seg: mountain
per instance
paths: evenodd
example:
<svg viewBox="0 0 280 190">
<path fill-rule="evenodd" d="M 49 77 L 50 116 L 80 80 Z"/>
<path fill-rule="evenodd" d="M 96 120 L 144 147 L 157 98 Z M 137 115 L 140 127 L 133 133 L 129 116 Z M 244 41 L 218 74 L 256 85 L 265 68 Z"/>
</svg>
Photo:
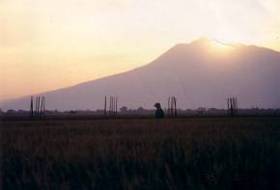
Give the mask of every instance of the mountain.
<svg viewBox="0 0 280 190">
<path fill-rule="evenodd" d="M 165 107 L 167 104 L 167 98 L 170 96 L 176 96 L 178 100 L 178 107 L 183 108 L 212 107 L 221 108 L 225 107 L 227 97 L 234 96 L 238 98 L 239 106 L 243 108 L 250 108 L 254 106 L 265 108 L 280 108 L 280 53 L 269 49 L 253 46 L 248 46 L 240 44 L 224 44 L 219 42 L 206 39 L 200 39 L 188 44 L 178 44 L 149 64 L 131 71 L 80 84 L 75 86 L 41 94 L 47 98 L 47 109 L 69 110 L 88 109 L 102 109 L 104 105 L 104 96 L 117 96 L 119 99 L 119 105 L 131 108 L 136 108 L 140 106 L 147 108 L 151 108 L 155 102 L 161 102 Z M 0 105 L 1 109 L 28 109 L 29 105 L 30 97 L 24 97 L 19 99 L 3 102 Z"/>
</svg>

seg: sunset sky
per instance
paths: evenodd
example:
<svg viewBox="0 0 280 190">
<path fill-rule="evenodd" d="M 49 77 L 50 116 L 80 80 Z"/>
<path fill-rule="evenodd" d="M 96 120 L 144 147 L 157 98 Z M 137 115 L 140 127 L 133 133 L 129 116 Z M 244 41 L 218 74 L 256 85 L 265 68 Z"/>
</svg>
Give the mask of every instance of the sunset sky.
<svg viewBox="0 0 280 190">
<path fill-rule="evenodd" d="M 235 42 L 263 46 L 280 51 L 280 0 L 213 0 L 209 1 L 201 0 L 62 0 L 0 0 L 0 101 L 6 99 L 69 86 L 82 82 L 117 73 L 131 69 L 148 63 L 177 43 L 187 43 L 202 36 L 225 42 Z"/>
</svg>

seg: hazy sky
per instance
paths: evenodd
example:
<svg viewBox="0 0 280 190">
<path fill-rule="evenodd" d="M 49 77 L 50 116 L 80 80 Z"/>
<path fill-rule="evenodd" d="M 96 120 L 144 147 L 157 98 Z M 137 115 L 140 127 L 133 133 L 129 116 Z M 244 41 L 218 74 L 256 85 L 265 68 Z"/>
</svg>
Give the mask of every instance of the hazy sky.
<svg viewBox="0 0 280 190">
<path fill-rule="evenodd" d="M 274 0 L 151 0 L 9 0 L 0 0 L 0 100 L 63 87 L 130 69 L 148 63 L 175 44 L 189 42 L 202 36 L 223 41 L 238 42 L 268 47 L 280 51 L 280 0 Z"/>
</svg>

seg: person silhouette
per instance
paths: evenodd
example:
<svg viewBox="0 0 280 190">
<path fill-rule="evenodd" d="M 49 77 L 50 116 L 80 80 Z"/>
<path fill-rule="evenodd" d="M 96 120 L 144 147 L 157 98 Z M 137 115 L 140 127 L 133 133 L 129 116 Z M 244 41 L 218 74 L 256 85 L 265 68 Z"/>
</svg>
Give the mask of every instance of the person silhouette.
<svg viewBox="0 0 280 190">
<path fill-rule="evenodd" d="M 164 118 L 164 112 L 161 107 L 161 104 L 159 103 L 155 103 L 154 107 L 156 108 L 155 114 L 155 118 L 159 119 Z"/>
</svg>

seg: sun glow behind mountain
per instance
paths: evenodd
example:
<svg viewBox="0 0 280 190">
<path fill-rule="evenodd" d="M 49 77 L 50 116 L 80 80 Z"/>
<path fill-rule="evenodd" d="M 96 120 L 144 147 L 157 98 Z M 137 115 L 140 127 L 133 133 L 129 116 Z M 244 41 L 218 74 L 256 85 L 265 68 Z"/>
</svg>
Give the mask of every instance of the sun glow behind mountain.
<svg viewBox="0 0 280 190">
<path fill-rule="evenodd" d="M 141 66 L 150 62 L 175 44 L 190 42 L 202 36 L 217 40 L 218 44 L 214 42 L 208 50 L 215 56 L 228 56 L 232 49 L 228 44 L 234 42 L 245 44 L 252 44 L 280 50 L 280 0 L 260 0 L 256 1 L 248 0 L 214 0 L 210 1 L 200 0 L 167 0 L 163 1 L 157 0 L 153 1 L 145 0 L 61 0 L 0 0 L 0 7 L 0 62 L 1 66 L 0 73 L 0 99 L 11 98 L 73 85 L 82 82 L 125 71 Z"/>
<path fill-rule="evenodd" d="M 214 39 L 211 39 L 206 37 L 202 37 L 197 40 L 193 41 L 192 43 L 196 44 L 198 47 L 202 47 L 201 50 L 203 50 L 211 56 L 220 57 L 230 56 L 238 46 L 238 44 L 237 43 L 222 41 Z M 201 52 L 202 55 L 205 52 Z"/>
<path fill-rule="evenodd" d="M 223 42 L 216 40 L 211 40 L 209 44 L 209 51 L 219 56 L 223 56 L 228 55 L 234 50 L 235 50 L 234 44 L 230 44 L 225 42 Z"/>
</svg>

